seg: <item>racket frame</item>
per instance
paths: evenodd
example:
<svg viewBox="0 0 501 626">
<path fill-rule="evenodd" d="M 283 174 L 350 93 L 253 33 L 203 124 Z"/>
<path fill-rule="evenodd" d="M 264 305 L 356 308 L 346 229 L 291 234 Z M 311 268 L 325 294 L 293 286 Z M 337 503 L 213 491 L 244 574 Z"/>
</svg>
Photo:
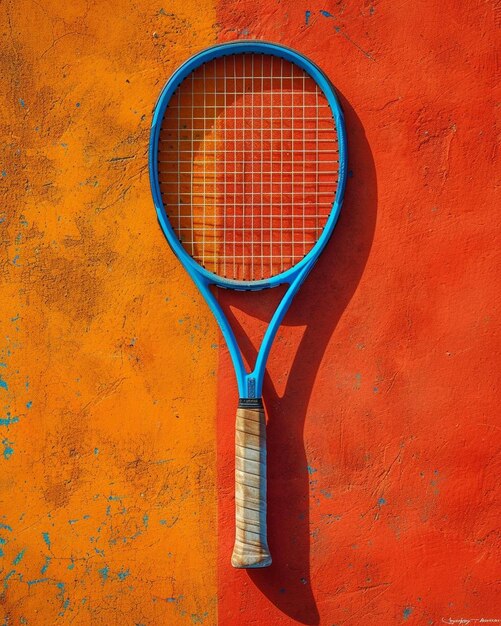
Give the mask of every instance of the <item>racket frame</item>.
<svg viewBox="0 0 501 626">
<path fill-rule="evenodd" d="M 245 399 L 260 398 L 266 365 L 273 341 L 280 325 L 298 289 L 312 268 L 329 239 L 339 216 L 343 200 L 347 174 L 347 154 L 346 135 L 343 112 L 333 86 L 322 70 L 300 53 L 290 48 L 270 42 L 246 40 L 215 45 L 195 54 L 177 69 L 165 85 L 156 104 L 152 124 L 149 148 L 149 163 L 150 183 L 158 220 L 169 245 L 201 292 L 217 320 L 228 347 L 235 370 L 240 398 Z M 207 270 L 194 260 L 184 248 L 171 225 L 163 204 L 158 175 L 158 150 L 160 134 L 165 111 L 172 97 L 183 80 L 201 65 L 217 58 L 242 53 L 267 54 L 292 62 L 306 72 L 318 85 L 328 101 L 335 124 L 338 140 L 338 183 L 331 211 L 319 239 L 308 253 L 297 264 L 283 272 L 264 280 L 250 281 L 238 281 L 225 278 Z M 214 285 L 222 288 L 255 291 L 278 286 L 288 284 L 288 288 L 271 319 L 262 341 L 253 371 L 247 371 L 233 330 L 210 286 Z"/>
</svg>

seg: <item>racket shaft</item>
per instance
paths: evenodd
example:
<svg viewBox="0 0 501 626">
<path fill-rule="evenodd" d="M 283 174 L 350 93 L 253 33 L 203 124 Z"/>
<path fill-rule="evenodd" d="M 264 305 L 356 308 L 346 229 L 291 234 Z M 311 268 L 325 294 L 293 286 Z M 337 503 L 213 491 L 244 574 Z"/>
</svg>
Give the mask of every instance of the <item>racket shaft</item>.
<svg viewBox="0 0 501 626">
<path fill-rule="evenodd" d="M 235 477 L 236 492 L 235 497 L 236 523 L 236 536 L 232 559 L 232 565 L 237 568 L 254 568 L 265 567 L 271 564 L 271 556 L 268 548 L 266 526 L 266 430 L 264 410 L 260 401 L 255 402 L 260 406 L 245 407 L 239 406 L 236 418 L 236 454 Z"/>
</svg>

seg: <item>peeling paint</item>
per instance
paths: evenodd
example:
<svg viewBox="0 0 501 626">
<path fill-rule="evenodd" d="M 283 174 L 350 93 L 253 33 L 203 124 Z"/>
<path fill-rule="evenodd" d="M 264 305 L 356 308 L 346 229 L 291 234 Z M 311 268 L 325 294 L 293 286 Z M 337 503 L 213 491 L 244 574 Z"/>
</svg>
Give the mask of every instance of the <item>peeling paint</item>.
<svg viewBox="0 0 501 626">
<path fill-rule="evenodd" d="M 3 452 L 3 456 L 5 460 L 7 460 L 11 458 L 14 453 L 13 444 L 13 442 L 3 438 L 2 442 L 3 448 L 4 446 Z"/>
<path fill-rule="evenodd" d="M 12 563 L 17 566 L 21 561 L 23 558 L 25 553 L 25 549 L 24 549 L 20 551 L 13 560 Z"/>
<path fill-rule="evenodd" d="M 107 581 L 109 576 L 109 568 L 108 566 L 104 566 L 104 567 L 98 570 L 98 572 L 101 578 L 103 583 Z"/>
</svg>

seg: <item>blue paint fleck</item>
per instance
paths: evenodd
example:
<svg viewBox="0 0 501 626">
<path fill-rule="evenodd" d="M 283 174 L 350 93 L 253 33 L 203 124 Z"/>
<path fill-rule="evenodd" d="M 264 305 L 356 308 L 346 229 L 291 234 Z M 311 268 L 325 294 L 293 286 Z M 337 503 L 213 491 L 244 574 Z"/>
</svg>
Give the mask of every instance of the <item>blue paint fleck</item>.
<svg viewBox="0 0 501 626">
<path fill-rule="evenodd" d="M 174 597 L 167 597 L 166 600 L 168 603 L 172 603 L 176 601 L 176 598 Z"/>
<path fill-rule="evenodd" d="M 137 339 L 138 338 L 134 337 L 130 339 L 129 347 L 134 347 L 136 345 Z"/>
<path fill-rule="evenodd" d="M 76 102 L 75 106 L 77 107 L 75 108 L 79 108 L 81 105 L 81 103 L 80 102 Z"/>
<path fill-rule="evenodd" d="M 8 587 L 8 582 L 10 578 L 10 577 L 14 575 L 16 570 L 11 570 L 5 577 L 3 583 L 4 581 L 4 589 L 7 589 Z"/>
<path fill-rule="evenodd" d="M 27 581 L 28 586 L 29 586 L 46 582 L 50 580 L 49 578 L 42 578 L 40 579 L 36 579 L 29 581 Z"/>
<path fill-rule="evenodd" d="M 129 575 L 130 572 L 128 568 L 127 570 L 121 569 L 118 573 L 118 577 L 120 581 L 122 581 L 126 579 Z"/>
<path fill-rule="evenodd" d="M 20 97 L 19 102 L 22 108 L 23 107 L 24 109 L 25 105 L 25 101 L 21 98 Z"/>
<path fill-rule="evenodd" d="M 98 570 L 98 572 L 100 576 L 103 581 L 103 583 L 107 581 L 109 574 L 109 567 L 107 566 L 104 567 Z"/>
<path fill-rule="evenodd" d="M 44 564 L 41 569 L 41 573 L 43 576 L 47 570 L 49 566 L 51 561 L 51 557 L 46 557 L 45 563 Z"/>
<path fill-rule="evenodd" d="M 317 469 L 314 468 L 308 465 L 307 468 L 308 473 L 311 475 L 312 475 L 317 472 Z"/>
<path fill-rule="evenodd" d="M 13 560 L 13 565 L 17 565 L 20 563 L 24 556 L 25 552 L 26 549 L 22 549 Z"/>
<path fill-rule="evenodd" d="M 17 256 L 16 254 L 12 260 L 12 264 L 16 266 L 18 266 L 17 261 L 18 261 L 20 257 L 19 253 Z"/>
<path fill-rule="evenodd" d="M 6 369 L 7 365 L 7 364 L 2 362 L 0 362 L 0 367 L 5 367 Z"/>
<path fill-rule="evenodd" d="M 12 417 L 11 416 L 10 412 L 7 412 L 7 417 L 5 418 L 0 418 L 0 426 L 10 426 L 11 424 L 18 423 L 20 419 L 16 416 Z"/>
<path fill-rule="evenodd" d="M 7 382 L 2 379 L 0 375 L 0 387 L 5 389 L 8 390 L 8 386 Z"/>
<path fill-rule="evenodd" d="M 99 454 L 99 450 L 96 446 L 96 448 L 94 448 L 94 455 L 98 455 Z"/>
<path fill-rule="evenodd" d="M 8 525 L 4 524 L 0 522 L 0 529 L 5 529 L 12 532 L 12 527 L 11 527 Z"/>
<path fill-rule="evenodd" d="M 43 539 L 45 543 L 48 547 L 50 550 L 51 546 L 51 542 L 50 540 L 49 533 L 48 532 L 43 532 L 42 535 Z"/>
<path fill-rule="evenodd" d="M 2 442 L 3 447 L 4 445 L 3 456 L 6 460 L 10 459 L 14 452 L 14 449 L 10 446 L 14 443 L 7 440 L 8 439 L 3 439 Z"/>
<path fill-rule="evenodd" d="M 32 405 L 32 401 L 31 400 L 26 403 L 26 408 L 31 409 Z"/>
<path fill-rule="evenodd" d="M 146 529 L 147 527 L 148 529 L 149 518 L 148 514 L 144 514 L 143 519 L 143 523 Z"/>
<path fill-rule="evenodd" d="M 65 612 L 69 606 L 70 600 L 69 598 L 66 598 L 64 601 L 62 608 L 58 615 L 60 616 L 64 616 Z"/>
<path fill-rule="evenodd" d="M 4 170 L 1 172 L 2 176 L 2 177 L 6 177 L 7 176 L 7 172 Z"/>
<path fill-rule="evenodd" d="M 325 498 L 331 499 L 332 497 L 332 496 L 331 492 L 322 489 L 320 492 Z"/>
<path fill-rule="evenodd" d="M 75 566 L 75 564 L 73 561 L 68 565 L 67 569 L 69 570 L 73 570 Z"/>
<path fill-rule="evenodd" d="M 320 10 L 320 13 L 325 17 L 329 17 L 327 18 L 334 17 L 332 14 L 327 11 L 323 10 Z"/>
<path fill-rule="evenodd" d="M 381 497 L 378 501 L 378 506 L 381 507 L 387 504 L 387 501 L 383 498 Z"/>
<path fill-rule="evenodd" d="M 311 11 L 307 10 L 306 12 L 305 10 L 305 24 L 308 25 L 309 23 L 310 18 L 311 14 Z"/>
<path fill-rule="evenodd" d="M 122 497 L 121 496 L 117 496 L 111 495 L 108 497 L 108 501 L 121 501 Z"/>
<path fill-rule="evenodd" d="M 70 525 L 72 525 L 80 521 L 79 517 L 74 519 L 67 520 Z M 85 520 L 90 518 L 90 515 L 84 515 L 82 518 L 82 520 Z"/>
<path fill-rule="evenodd" d="M 406 620 L 407 620 L 412 613 L 413 611 L 413 607 L 406 607 L 403 612 L 403 619 Z"/>
</svg>

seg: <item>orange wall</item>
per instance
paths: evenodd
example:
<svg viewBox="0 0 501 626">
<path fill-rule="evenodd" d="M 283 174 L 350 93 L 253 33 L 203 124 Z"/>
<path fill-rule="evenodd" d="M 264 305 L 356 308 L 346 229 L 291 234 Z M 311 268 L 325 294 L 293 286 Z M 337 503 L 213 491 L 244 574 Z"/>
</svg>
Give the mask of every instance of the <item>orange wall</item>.
<svg viewBox="0 0 501 626">
<path fill-rule="evenodd" d="M 152 109 L 164 80 L 184 58 L 215 41 L 214 10 L 210 2 L 189 3 L 178 0 L 167 5 L 126 2 L 11 2 L 3 16 L 3 76 L 12 76 L 2 111 L 9 145 L 2 164 L 2 297 L 1 376 L 9 388 L 0 388 L 2 423 L 1 522 L 3 583 L 0 615 L 8 624 L 38 626 L 59 624 L 100 625 L 214 623 L 216 611 L 216 533 L 215 467 L 216 329 L 196 290 L 169 251 L 155 220 L 148 183 L 146 150 Z"/>
<path fill-rule="evenodd" d="M 3 35 L 1 116 L 5 148 L 0 167 L 0 240 L 1 244 L 0 427 L 0 617 L 4 624 L 172 626 L 194 624 L 241 626 L 441 624 L 443 618 L 501 618 L 501 605 L 494 585 L 496 557 L 495 463 L 498 405 L 494 401 L 496 362 L 494 252 L 493 137 L 494 9 L 489 3 L 440 1 L 335 3 L 233 0 L 42 2 L 10 0 L 0 14 Z M 260 572 L 234 571 L 229 565 L 233 536 L 233 424 L 237 393 L 229 357 L 208 309 L 168 248 L 157 225 L 149 192 L 146 153 L 152 109 L 162 85 L 181 60 L 212 43 L 246 37 L 270 40 L 295 47 L 318 63 L 338 87 L 346 114 L 351 171 L 343 213 L 331 243 L 293 305 L 272 351 L 264 394 L 269 417 L 269 533 L 274 565 Z M 250 358 L 275 301 L 273 292 L 257 298 L 225 292 L 221 301 L 239 306 L 240 340 Z"/>
</svg>

